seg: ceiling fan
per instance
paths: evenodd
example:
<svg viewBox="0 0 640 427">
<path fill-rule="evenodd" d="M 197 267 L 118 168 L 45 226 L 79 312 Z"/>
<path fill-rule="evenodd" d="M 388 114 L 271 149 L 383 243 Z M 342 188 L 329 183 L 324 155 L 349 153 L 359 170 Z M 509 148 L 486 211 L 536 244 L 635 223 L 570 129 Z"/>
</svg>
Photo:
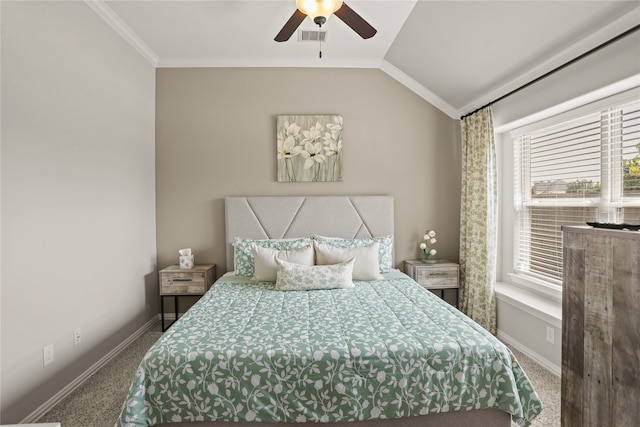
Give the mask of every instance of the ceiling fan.
<svg viewBox="0 0 640 427">
<path fill-rule="evenodd" d="M 373 27 L 351 8 L 341 0 L 296 0 L 296 10 L 276 36 L 274 41 L 281 42 L 287 41 L 308 15 L 320 28 L 327 20 L 332 13 L 339 18 L 364 39 L 372 38 L 378 31 Z"/>
</svg>

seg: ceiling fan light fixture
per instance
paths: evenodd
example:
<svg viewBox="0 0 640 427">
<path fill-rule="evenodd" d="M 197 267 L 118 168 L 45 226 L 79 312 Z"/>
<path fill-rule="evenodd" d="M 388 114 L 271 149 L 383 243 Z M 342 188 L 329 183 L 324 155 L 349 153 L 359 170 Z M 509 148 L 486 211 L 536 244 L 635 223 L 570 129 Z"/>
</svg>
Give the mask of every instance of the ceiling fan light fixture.
<svg viewBox="0 0 640 427">
<path fill-rule="evenodd" d="M 316 24 L 321 25 L 336 11 L 342 6 L 343 2 L 342 0 L 296 0 L 296 6 L 300 11 L 311 18 Z"/>
<path fill-rule="evenodd" d="M 329 17 L 334 14 L 342 21 L 364 39 L 368 39 L 372 37 L 376 34 L 377 30 L 372 26 L 356 12 L 341 0 L 296 0 L 296 4 L 297 8 L 273 40 L 279 42 L 283 42 L 288 40 L 308 16 L 313 21 L 321 28 Z"/>
</svg>

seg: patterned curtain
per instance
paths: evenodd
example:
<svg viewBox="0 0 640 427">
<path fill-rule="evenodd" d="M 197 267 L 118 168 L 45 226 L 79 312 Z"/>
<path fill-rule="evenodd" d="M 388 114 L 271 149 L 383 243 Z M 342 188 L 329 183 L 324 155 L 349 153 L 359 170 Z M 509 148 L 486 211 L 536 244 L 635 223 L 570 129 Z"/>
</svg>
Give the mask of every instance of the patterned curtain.
<svg viewBox="0 0 640 427">
<path fill-rule="evenodd" d="M 460 306 L 462 311 L 494 335 L 496 331 L 496 307 L 495 296 L 497 241 L 497 182 L 495 146 L 492 113 L 490 108 L 485 108 L 461 120 L 462 146 L 462 182 L 460 248 Z"/>
</svg>

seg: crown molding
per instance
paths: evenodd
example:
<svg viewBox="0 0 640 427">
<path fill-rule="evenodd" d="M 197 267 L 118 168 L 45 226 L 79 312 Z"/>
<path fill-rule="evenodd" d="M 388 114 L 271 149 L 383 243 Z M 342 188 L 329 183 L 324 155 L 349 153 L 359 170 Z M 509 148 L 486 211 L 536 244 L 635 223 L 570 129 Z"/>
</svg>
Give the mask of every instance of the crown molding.
<svg viewBox="0 0 640 427">
<path fill-rule="evenodd" d="M 149 63 L 155 67 L 157 67 L 158 61 L 158 55 L 109 7 L 107 5 L 103 0 L 85 0 L 85 3 L 90 7 L 126 41 L 144 57 Z"/>
<path fill-rule="evenodd" d="M 240 68 L 244 67 L 249 68 L 297 68 L 301 67 L 316 68 L 380 68 L 380 61 L 366 58 L 352 58 L 346 59 L 324 58 L 320 60 L 314 56 L 310 56 L 303 58 L 276 58 L 272 59 L 264 58 L 193 58 L 189 59 L 175 58 L 160 58 L 157 64 L 157 68 Z"/>
<path fill-rule="evenodd" d="M 408 75 L 396 67 L 385 60 L 383 60 L 379 67 L 384 72 L 430 103 L 453 119 L 459 119 L 458 111 L 452 106 L 437 95 Z"/>
</svg>

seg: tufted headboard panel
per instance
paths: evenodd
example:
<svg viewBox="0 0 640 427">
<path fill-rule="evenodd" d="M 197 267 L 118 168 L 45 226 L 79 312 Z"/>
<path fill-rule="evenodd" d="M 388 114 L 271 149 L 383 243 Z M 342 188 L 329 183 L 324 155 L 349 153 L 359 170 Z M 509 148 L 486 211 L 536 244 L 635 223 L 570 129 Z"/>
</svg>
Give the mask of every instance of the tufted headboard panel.
<svg viewBox="0 0 640 427">
<path fill-rule="evenodd" d="M 235 237 L 258 239 L 275 239 L 305 237 L 316 235 L 347 238 L 358 238 L 394 235 L 394 209 L 392 196 L 382 195 L 380 196 L 295 196 L 229 197 L 225 199 L 226 253 L 227 271 L 234 270 L 233 251 L 232 243 Z"/>
</svg>

